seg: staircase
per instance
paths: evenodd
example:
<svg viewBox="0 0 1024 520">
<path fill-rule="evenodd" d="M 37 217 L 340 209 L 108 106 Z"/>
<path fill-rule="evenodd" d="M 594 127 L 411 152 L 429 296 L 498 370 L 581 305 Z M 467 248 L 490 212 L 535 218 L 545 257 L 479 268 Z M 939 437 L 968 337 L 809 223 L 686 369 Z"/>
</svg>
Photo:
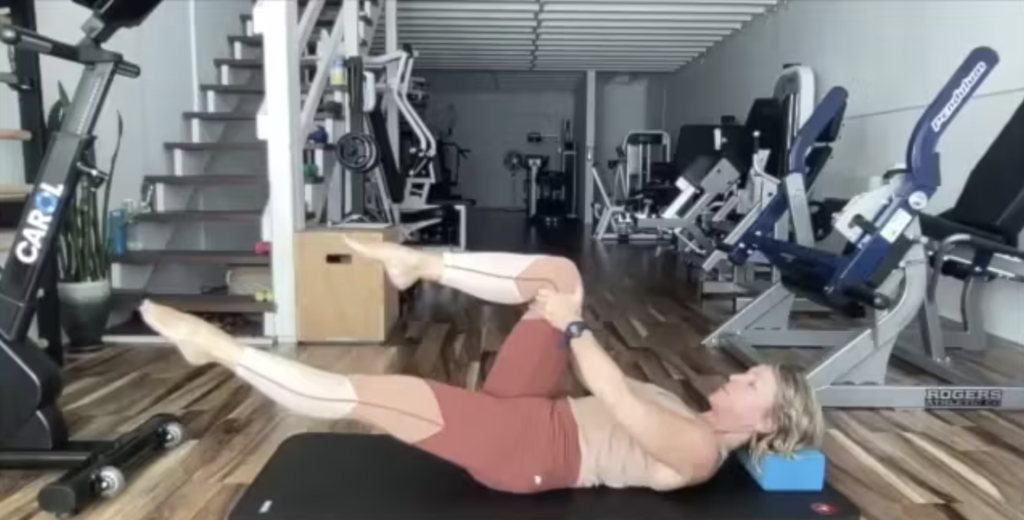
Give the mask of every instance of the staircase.
<svg viewBox="0 0 1024 520">
<path fill-rule="evenodd" d="M 253 34 L 250 14 L 241 16 L 241 35 L 227 36 L 231 57 L 214 59 L 218 83 L 200 85 L 205 111 L 183 113 L 185 141 L 164 143 L 168 172 L 144 177 L 143 193 L 147 193 L 149 211 L 136 215 L 131 226 L 135 235 L 127 253 L 113 260 L 114 316 L 120 324 L 108 331 L 107 342 L 143 342 L 157 339 L 133 311 L 144 298 L 227 323 L 225 330 L 242 339 L 259 342 L 264 339 L 263 319 L 275 310 L 273 302 L 256 300 L 255 289 L 270 291 L 270 256 L 256 254 L 268 198 L 267 144 L 256 137 L 256 116 L 264 95 L 262 37 Z M 247 280 L 259 280 L 238 291 L 229 287 L 228 281 L 234 272 L 243 271 Z M 311 76 L 317 66 L 314 58 L 301 58 L 302 69 L 313 69 L 303 77 Z M 317 21 L 318 27 L 331 22 Z M 317 119 L 329 116 L 322 112 Z"/>
</svg>

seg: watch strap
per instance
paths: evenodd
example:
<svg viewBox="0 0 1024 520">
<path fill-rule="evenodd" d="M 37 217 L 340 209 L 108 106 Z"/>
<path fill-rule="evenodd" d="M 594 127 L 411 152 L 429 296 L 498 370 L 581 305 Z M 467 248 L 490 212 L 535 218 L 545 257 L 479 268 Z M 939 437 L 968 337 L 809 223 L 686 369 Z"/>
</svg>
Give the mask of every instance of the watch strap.
<svg viewBox="0 0 1024 520">
<path fill-rule="evenodd" d="M 583 321 L 575 321 L 568 324 L 564 333 L 564 344 L 568 347 L 571 341 L 582 336 L 586 331 L 590 330 L 589 326 Z"/>
</svg>

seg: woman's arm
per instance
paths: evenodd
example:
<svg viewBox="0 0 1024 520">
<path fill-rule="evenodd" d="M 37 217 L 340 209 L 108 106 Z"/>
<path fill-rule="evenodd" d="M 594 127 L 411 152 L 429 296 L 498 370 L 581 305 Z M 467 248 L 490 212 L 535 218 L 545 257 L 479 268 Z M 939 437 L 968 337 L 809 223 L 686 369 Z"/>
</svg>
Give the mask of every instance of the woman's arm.
<svg viewBox="0 0 1024 520">
<path fill-rule="evenodd" d="M 703 477 L 713 471 L 718 462 L 718 445 L 714 434 L 698 419 L 677 414 L 652 401 L 640 397 L 631 390 L 627 376 L 596 340 L 592 332 L 588 331 L 571 341 L 570 345 L 582 382 L 605 406 L 613 416 L 647 452 L 687 480 Z M 530 308 L 542 315 L 556 330 L 565 331 L 572 322 L 581 321 L 581 294 L 568 295 L 541 289 Z"/>
<path fill-rule="evenodd" d="M 698 419 L 681 415 L 637 395 L 630 387 L 627 376 L 598 342 L 592 333 L 588 331 L 570 343 L 579 371 L 585 385 L 607 408 L 619 424 L 650 454 L 685 478 L 690 479 L 703 476 L 714 469 L 718 462 L 719 454 L 717 440 L 711 431 Z"/>
</svg>

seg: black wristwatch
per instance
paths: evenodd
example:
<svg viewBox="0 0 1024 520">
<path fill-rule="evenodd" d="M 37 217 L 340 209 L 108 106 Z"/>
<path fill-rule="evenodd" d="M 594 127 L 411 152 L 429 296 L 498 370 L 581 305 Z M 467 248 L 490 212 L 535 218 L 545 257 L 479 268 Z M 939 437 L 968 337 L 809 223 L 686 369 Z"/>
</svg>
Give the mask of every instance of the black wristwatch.
<svg viewBox="0 0 1024 520">
<path fill-rule="evenodd" d="M 583 321 L 576 321 L 569 323 L 564 332 L 564 342 L 566 347 L 568 347 L 573 339 L 581 337 L 586 331 L 590 330 L 589 326 Z"/>
</svg>

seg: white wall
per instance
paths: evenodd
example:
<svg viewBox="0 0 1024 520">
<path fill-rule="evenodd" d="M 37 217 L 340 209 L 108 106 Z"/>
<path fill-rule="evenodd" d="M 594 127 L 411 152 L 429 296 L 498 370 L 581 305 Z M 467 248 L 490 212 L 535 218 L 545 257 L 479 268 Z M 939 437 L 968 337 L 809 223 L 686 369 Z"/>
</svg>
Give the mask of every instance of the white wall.
<svg viewBox="0 0 1024 520">
<path fill-rule="evenodd" d="M 188 0 L 162 3 L 140 27 L 121 31 L 106 45 L 108 49 L 119 52 L 142 68 L 142 75 L 136 79 L 116 78 L 96 128 L 98 157 L 101 169 L 107 167 L 116 141 L 117 113 L 121 113 L 125 127 L 111 194 L 112 204 L 118 204 L 125 198 L 138 198 L 142 176 L 171 173 L 162 147 L 164 142 L 186 140 L 182 112 L 193 109 L 194 92 L 198 81 L 210 82 L 215 78 L 212 57 L 228 55 L 227 34 L 241 34 L 239 14 L 252 11 L 252 3 L 246 0 L 219 0 L 215 2 Z M 55 0 L 36 3 L 38 33 L 72 43 L 81 37 L 80 25 L 89 15 L 88 10 L 70 1 Z M 79 65 L 43 55 L 40 60 L 45 109 L 57 101 L 60 82 L 72 96 L 82 70 Z M 0 182 L 21 182 L 24 177 L 20 147 L 12 147 L 0 143 Z M 16 99 L 4 89 L 0 96 L 0 127 L 11 127 L 8 119 L 18 120 Z M 198 20 L 194 30 L 190 23 L 193 19 Z M 2 58 L 0 67 L 6 67 L 6 58 Z M 201 61 L 193 60 L 194 53 Z"/>
<path fill-rule="evenodd" d="M 941 141 L 943 185 L 927 211 L 938 213 L 955 203 L 968 173 L 1024 97 L 1024 33 L 1019 26 L 1024 17 L 1024 2 L 971 0 L 797 0 L 783 6 L 778 12 L 758 20 L 710 51 L 706 57 L 684 68 L 669 81 L 666 123 L 675 130 L 682 123 L 712 123 L 722 114 L 744 115 L 753 99 L 769 95 L 776 75 L 784 63 L 799 62 L 815 68 L 820 95 L 836 84 L 848 88 L 850 95 L 845 127 L 833 158 L 816 190 L 816 196 L 848 195 L 862 189 L 868 176 L 879 174 L 894 163 L 904 162 L 906 143 L 915 120 L 971 49 L 986 44 L 1001 54 L 1001 62 Z M 1017 342 L 1024 342 L 1024 288 L 1006 283 L 987 290 L 985 307 L 989 332 Z M 942 289 L 943 313 L 953 318 L 957 305 L 956 286 L 949 284 Z"/>
<path fill-rule="evenodd" d="M 598 73 L 596 89 L 596 113 L 595 166 L 602 175 L 606 188 L 611 189 L 614 171 L 608 168 L 608 162 L 616 157 L 616 147 L 621 145 L 627 133 L 637 130 L 664 130 L 664 93 L 668 79 L 663 75 L 650 75 Z"/>
<path fill-rule="evenodd" d="M 624 74 L 599 73 L 597 77 L 596 128 L 595 157 L 604 170 L 608 161 L 616 157 L 615 148 L 621 144 L 628 131 L 646 129 L 648 114 L 647 110 L 648 78 Z"/>
<path fill-rule="evenodd" d="M 427 123 L 435 132 L 447 128 L 449 106 L 454 107 L 457 118 L 452 139 L 461 146 L 471 150 L 470 157 L 461 164 L 459 189 L 464 197 L 475 199 L 478 207 L 493 208 L 523 208 L 525 198 L 522 172 L 513 179 L 503 164 L 503 158 L 508 150 L 516 150 L 524 155 L 537 154 L 550 156 L 549 168 L 558 168 L 560 163 L 556 142 L 529 144 L 526 135 L 532 131 L 560 136 L 562 121 L 575 118 L 574 92 L 570 90 L 534 90 L 486 92 L 434 90 L 431 94 L 428 111 L 425 117 Z"/>
</svg>

